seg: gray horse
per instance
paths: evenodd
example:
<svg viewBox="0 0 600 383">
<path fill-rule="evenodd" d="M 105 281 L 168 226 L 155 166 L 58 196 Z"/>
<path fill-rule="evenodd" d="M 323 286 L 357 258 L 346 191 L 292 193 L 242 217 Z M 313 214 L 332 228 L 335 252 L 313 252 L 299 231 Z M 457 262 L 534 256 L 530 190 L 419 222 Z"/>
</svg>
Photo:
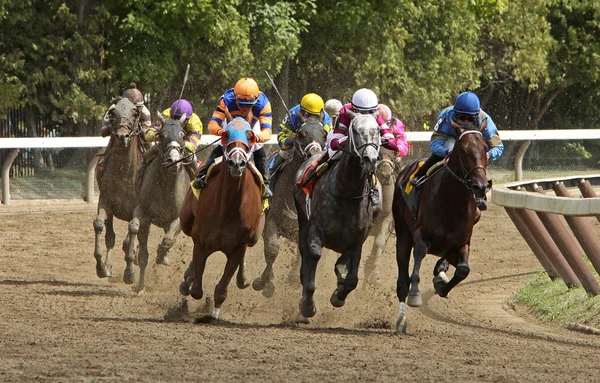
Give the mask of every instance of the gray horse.
<svg viewBox="0 0 600 383">
<path fill-rule="evenodd" d="M 263 232 L 264 250 L 266 266 L 260 277 L 256 278 L 252 284 L 253 288 L 258 291 L 262 290 L 265 297 L 272 297 L 274 293 L 274 281 L 273 265 L 278 255 L 280 246 L 280 235 L 295 242 L 297 241 L 298 232 L 297 217 L 293 200 L 293 195 L 290 191 L 294 186 L 296 172 L 303 162 L 310 156 L 320 153 L 325 144 L 326 134 L 322 124 L 317 116 L 309 116 L 302 126 L 297 131 L 291 158 L 280 174 L 274 188 L 274 194 L 270 202 L 270 207 L 267 212 L 265 228 Z"/>
<path fill-rule="evenodd" d="M 341 157 L 336 165 L 326 172 L 315 184 L 311 199 L 302 187 L 295 187 L 294 200 L 298 214 L 299 232 L 299 248 L 302 259 L 300 277 L 303 289 L 299 315 L 296 321 L 305 322 L 317 312 L 313 298 L 315 288 L 315 276 L 317 265 L 321 257 L 323 246 L 341 254 L 336 262 L 334 269 L 337 279 L 337 286 L 330 299 L 333 306 L 342 308 L 349 293 L 355 289 L 358 283 L 358 271 L 363 244 L 380 207 L 372 204 L 371 194 L 373 174 L 376 170 L 380 143 L 379 127 L 373 115 L 354 114 L 350 111 L 352 122 L 348 130 L 348 137 L 345 147 L 333 155 Z M 315 159 L 311 158 L 299 169 L 296 180 L 300 180 L 305 170 Z"/>
<path fill-rule="evenodd" d="M 392 205 L 395 187 L 395 182 L 401 169 L 400 164 L 400 159 L 396 157 L 394 152 L 382 147 L 380 149 L 380 161 L 377 167 L 376 175 L 380 183 L 381 201 L 381 209 L 370 230 L 369 236 L 373 236 L 374 240 L 370 255 L 366 258 L 364 277 L 366 283 L 374 284 L 379 282 L 380 275 L 379 264 L 379 260 L 393 231 L 393 226 Z"/>
<path fill-rule="evenodd" d="M 138 123 L 139 113 L 135 105 L 127 98 L 121 98 L 114 107 L 109 110 L 111 137 L 105 151 L 104 158 L 99 162 L 96 175 L 100 193 L 99 197 L 97 215 L 93 223 L 95 234 L 95 245 L 94 256 L 96 260 L 96 273 L 99 278 L 111 277 L 111 268 L 108 263 L 109 253 L 115 243 L 115 234 L 113 226 L 113 217 L 130 222 L 132 218 L 136 203 L 135 182 L 136 175 L 141 156 L 142 145 L 139 136 L 141 131 Z M 126 252 L 129 247 L 129 237 L 127 236 L 123 243 L 123 251 Z M 104 254 L 102 243 L 102 236 L 106 227 L 105 240 L 106 253 Z"/>
<path fill-rule="evenodd" d="M 179 215 L 182 204 L 190 183 L 190 177 L 182 162 L 177 162 L 183 157 L 185 132 L 182 125 L 185 120 L 185 115 L 178 120 L 165 119 L 159 114 L 163 126 L 159 131 L 159 148 L 157 156 L 149 163 L 139 191 L 138 202 L 129 225 L 129 248 L 125 259 L 127 263 L 124 275 L 124 282 L 130 284 L 134 282 L 135 273 L 133 266 L 135 256 L 132 244 L 136 235 L 139 241 L 139 259 L 140 273 L 138 290 L 143 291 L 145 282 L 145 270 L 147 266 L 149 254 L 147 244 L 151 223 L 163 229 L 165 233 L 162 242 L 158 245 L 156 263 L 166 265 L 171 264 L 166 254 L 173 245 L 176 237 L 181 231 Z"/>
</svg>

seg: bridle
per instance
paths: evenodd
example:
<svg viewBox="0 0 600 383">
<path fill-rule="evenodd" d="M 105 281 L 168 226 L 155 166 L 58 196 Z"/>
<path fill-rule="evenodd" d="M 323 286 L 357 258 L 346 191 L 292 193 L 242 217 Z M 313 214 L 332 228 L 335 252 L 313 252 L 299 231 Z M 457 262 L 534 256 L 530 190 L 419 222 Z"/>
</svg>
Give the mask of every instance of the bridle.
<svg viewBox="0 0 600 383">
<path fill-rule="evenodd" d="M 462 158 L 460 151 L 456 154 L 459 160 L 460 167 L 465 175 L 461 177 L 454 172 L 448 165 L 448 162 L 450 158 L 450 154 L 447 155 L 444 160 L 444 166 L 450 173 L 452 177 L 464 185 L 468 190 L 473 191 L 473 183 L 470 177 L 473 172 L 479 169 L 483 170 L 485 175 L 487 174 L 486 169 L 483 165 L 477 165 L 470 169 L 467 169 Z M 462 133 L 458 138 L 456 144 L 457 145 L 459 144 L 462 138 L 469 134 L 477 134 L 483 138 L 481 131 L 477 130 L 467 130 Z"/>
<path fill-rule="evenodd" d="M 353 118 L 348 129 L 348 142 L 346 146 L 339 149 L 349 154 L 354 157 L 359 158 L 361 166 L 362 168 L 364 163 L 364 158 L 363 154 L 368 147 L 373 147 L 379 154 L 380 144 L 380 140 L 378 139 L 374 140 L 377 142 L 368 142 L 358 147 L 356 145 L 354 138 L 354 128 L 355 122 L 360 118 L 368 118 L 370 117 L 375 118 L 371 115 L 367 115 L 360 114 Z M 376 135 L 379 136 L 379 133 Z"/>
<path fill-rule="evenodd" d="M 313 138 L 310 143 L 304 146 L 300 145 L 295 145 L 294 143 L 294 148 L 303 158 L 307 158 L 307 153 L 310 153 L 314 148 L 318 152 L 322 152 L 322 147 L 320 143 L 316 142 L 314 138 Z M 307 122 L 304 122 L 301 126 L 296 133 L 296 142 L 298 141 L 298 137 L 301 132 L 306 132 L 306 126 Z M 319 121 L 320 128 L 323 129 L 323 124 Z"/>
</svg>

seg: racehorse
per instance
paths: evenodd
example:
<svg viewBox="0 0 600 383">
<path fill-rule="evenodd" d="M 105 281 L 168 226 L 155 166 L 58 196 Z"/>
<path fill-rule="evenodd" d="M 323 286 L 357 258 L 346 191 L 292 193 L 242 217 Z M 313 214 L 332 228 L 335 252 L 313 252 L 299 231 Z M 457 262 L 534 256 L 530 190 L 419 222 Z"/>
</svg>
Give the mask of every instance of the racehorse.
<svg viewBox="0 0 600 383">
<path fill-rule="evenodd" d="M 393 225 L 392 208 L 392 204 L 396 181 L 398 175 L 400 171 L 400 159 L 396 157 L 395 153 L 381 146 L 380 151 L 380 161 L 377 167 L 376 174 L 380 184 L 381 202 L 381 209 L 370 230 L 369 235 L 374 237 L 374 240 L 370 255 L 367 258 L 365 263 L 364 276 L 366 282 L 373 284 L 378 282 L 380 277 L 379 264 L 379 260 L 386 246 L 388 240 L 392 233 Z"/>
<path fill-rule="evenodd" d="M 310 115 L 296 133 L 296 139 L 293 146 L 293 153 L 289 162 L 281 171 L 274 189 L 274 194 L 270 202 L 270 206 L 266 214 L 266 221 L 263 236 L 266 266 L 262 274 L 253 281 L 252 287 L 258 291 L 262 290 L 265 297 L 272 297 L 274 293 L 274 281 L 273 265 L 278 255 L 280 246 L 280 235 L 297 243 L 298 230 L 297 217 L 293 200 L 293 193 L 289 191 L 294 187 L 296 172 L 303 162 L 313 155 L 320 153 L 325 144 L 326 133 L 318 117 Z"/>
<path fill-rule="evenodd" d="M 140 275 L 137 290 L 142 291 L 145 285 L 145 272 L 148 262 L 149 253 L 147 245 L 150 227 L 153 224 L 163 229 L 165 234 L 157 249 L 156 264 L 170 265 L 167 254 L 181 230 L 179 219 L 179 213 L 190 182 L 190 177 L 183 164 L 180 160 L 184 155 L 184 142 L 185 134 L 183 126 L 186 115 L 182 116 L 179 120 L 165 119 L 159 114 L 163 126 L 158 132 L 158 154 L 149 163 L 140 187 L 137 203 L 131 220 L 129 224 L 129 245 L 125 260 L 127 264 L 124 275 L 124 282 L 130 284 L 134 282 L 135 272 L 133 266 L 135 255 L 133 243 L 136 235 L 139 241 L 139 259 Z"/>
<path fill-rule="evenodd" d="M 135 181 L 139 163 L 141 159 L 142 145 L 139 135 L 141 131 L 138 120 L 139 112 L 134 104 L 127 98 L 121 98 L 109 112 L 110 129 L 111 135 L 103 159 L 99 162 L 96 176 L 99 189 L 99 198 L 96 218 L 93 223 L 95 234 L 95 245 L 94 256 L 96 260 L 96 272 L 99 279 L 112 276 L 111 268 L 108 263 L 109 253 L 115 243 L 115 234 L 113 226 L 113 217 L 130 222 L 132 218 L 136 203 Z M 106 226 L 105 239 L 106 253 L 104 258 L 101 240 Z M 129 239 L 127 235 L 122 246 L 125 253 L 129 246 Z"/>
<path fill-rule="evenodd" d="M 223 160 L 213 170 L 209 169 L 208 180 L 197 200 L 191 189 L 187 195 L 180 214 L 182 231 L 187 235 L 192 237 L 194 244 L 192 261 L 184 275 L 184 280 L 180 286 L 180 292 L 197 300 L 203 297 L 202 279 L 208 256 L 217 251 L 223 252 L 227 258 L 224 272 L 214 291 L 214 309 L 208 320 L 218 320 L 221 307 L 227 296 L 227 289 L 233 275 L 238 270 L 236 281 L 239 288 L 245 288 L 249 286 L 244 270 L 244 261 L 246 249 L 255 245 L 261 236 L 265 221 L 262 211 L 262 193 L 258 172 L 251 169 L 255 166 L 248 162 L 251 154 L 250 147 L 256 140 L 249 123 L 239 117 L 232 120 L 227 126 L 223 138 L 224 153 Z"/>
<path fill-rule="evenodd" d="M 393 200 L 393 214 L 397 239 L 396 244 L 396 256 L 398 268 L 397 291 L 399 302 L 399 315 L 396 325 L 396 332 L 406 332 L 406 298 L 409 306 L 416 307 L 423 305 L 419 289 L 421 263 L 426 254 L 430 253 L 440 257 L 434 268 L 433 282 L 436 293 L 442 297 L 446 297 L 450 290 L 468 276 L 470 269 L 468 261 L 472 231 L 474 226 L 480 219 L 480 212 L 477 206 L 477 201 L 484 198 L 491 185 L 488 181 L 486 172 L 487 162 L 487 145 L 480 131 L 475 129 L 465 129 L 453 122 L 458 138 L 451 153 L 447 155 L 438 171 L 428 177 L 427 181 L 415 190 L 409 182 L 416 171 L 418 164 L 418 160 L 403 169 L 399 177 Z M 413 249 L 414 265 L 410 279 L 408 271 L 411 249 Z M 454 275 L 450 280 L 445 276 L 450 264 L 455 267 Z"/>
<path fill-rule="evenodd" d="M 371 193 L 373 180 L 377 165 L 380 142 L 379 127 L 373 115 L 354 114 L 350 112 L 352 120 L 348 132 L 348 137 L 344 147 L 333 156 L 341 156 L 336 164 L 317 180 L 310 199 L 303 187 L 297 186 L 294 192 L 294 199 L 298 216 L 299 231 L 298 244 L 302 259 L 300 277 L 303 289 L 300 304 L 300 313 L 296 321 L 305 322 L 317 313 L 313 297 L 315 289 L 315 276 L 317 265 L 321 257 L 323 246 L 341 254 L 337 260 L 334 269 L 337 279 L 337 287 L 329 300 L 334 307 L 342 307 L 349 293 L 355 289 L 358 283 L 358 271 L 361 255 L 362 247 L 379 207 L 372 203 Z M 315 161 L 314 156 L 299 168 L 296 182 L 300 182 L 307 167 Z"/>
</svg>

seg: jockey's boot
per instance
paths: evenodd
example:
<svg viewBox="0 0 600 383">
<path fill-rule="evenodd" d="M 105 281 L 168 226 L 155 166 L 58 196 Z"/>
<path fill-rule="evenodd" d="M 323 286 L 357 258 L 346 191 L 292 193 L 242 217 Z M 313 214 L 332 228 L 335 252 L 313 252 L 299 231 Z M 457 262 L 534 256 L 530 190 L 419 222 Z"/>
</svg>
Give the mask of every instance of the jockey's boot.
<svg viewBox="0 0 600 383">
<path fill-rule="evenodd" d="M 304 183 L 301 186 L 303 187 L 309 183 L 315 176 L 319 176 L 320 177 L 325 171 L 328 167 L 328 163 L 326 162 L 330 159 L 329 152 L 325 150 L 325 153 L 319 160 L 315 166 L 310 169 L 308 174 L 305 179 Z"/>
<path fill-rule="evenodd" d="M 193 183 L 193 187 L 196 189 L 202 189 L 205 185 L 207 172 L 210 167 L 215 161 L 216 158 L 223 155 L 223 148 L 221 145 L 217 145 L 210 154 L 196 178 Z"/>
<path fill-rule="evenodd" d="M 443 157 L 439 157 L 433 154 L 431 154 L 429 158 L 428 158 L 417 172 L 414 177 L 411 181 L 411 185 L 418 186 L 426 177 L 427 171 L 435 164 L 443 159 Z"/>
<path fill-rule="evenodd" d="M 263 147 L 253 153 L 255 165 L 257 169 L 261 174 L 263 178 L 263 182 L 265 186 L 265 190 L 264 192 L 263 199 L 267 199 L 273 196 L 272 192 L 270 188 L 270 172 L 267 161 L 266 154 Z"/>
<path fill-rule="evenodd" d="M 275 155 L 275 159 L 270 171 L 270 184 L 274 190 L 277 181 L 282 170 L 280 168 L 286 160 L 279 154 Z"/>
</svg>

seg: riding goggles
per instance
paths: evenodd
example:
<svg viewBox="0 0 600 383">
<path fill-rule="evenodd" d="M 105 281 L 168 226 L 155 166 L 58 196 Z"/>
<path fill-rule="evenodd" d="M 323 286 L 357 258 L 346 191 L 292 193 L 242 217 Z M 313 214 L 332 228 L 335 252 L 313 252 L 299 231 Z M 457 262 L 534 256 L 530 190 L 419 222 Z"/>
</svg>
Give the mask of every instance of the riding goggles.
<svg viewBox="0 0 600 383">
<path fill-rule="evenodd" d="M 236 95 L 236 102 L 241 105 L 252 105 L 256 104 L 258 98 L 252 95 Z"/>
</svg>

